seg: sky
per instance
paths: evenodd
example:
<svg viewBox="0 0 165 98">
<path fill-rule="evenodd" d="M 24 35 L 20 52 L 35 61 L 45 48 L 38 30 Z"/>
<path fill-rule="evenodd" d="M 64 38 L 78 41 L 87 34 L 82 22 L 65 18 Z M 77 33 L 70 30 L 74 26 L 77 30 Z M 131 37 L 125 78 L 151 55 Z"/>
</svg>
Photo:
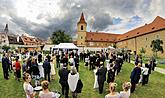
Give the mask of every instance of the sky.
<svg viewBox="0 0 165 98">
<path fill-rule="evenodd" d="M 122 34 L 128 31 L 143 25 L 146 23 L 150 23 L 158 16 L 165 18 L 165 0 L 0 0 L 0 31 L 4 30 L 5 24 L 9 24 L 9 31 L 15 34 L 28 34 L 46 39 L 51 36 L 52 32 L 59 30 L 64 30 L 68 34 L 72 36 L 76 36 L 77 23 L 79 20 L 81 14 L 83 11 L 87 24 L 87 31 L 93 31 L 93 32 L 97 31 L 111 33 Z"/>
</svg>

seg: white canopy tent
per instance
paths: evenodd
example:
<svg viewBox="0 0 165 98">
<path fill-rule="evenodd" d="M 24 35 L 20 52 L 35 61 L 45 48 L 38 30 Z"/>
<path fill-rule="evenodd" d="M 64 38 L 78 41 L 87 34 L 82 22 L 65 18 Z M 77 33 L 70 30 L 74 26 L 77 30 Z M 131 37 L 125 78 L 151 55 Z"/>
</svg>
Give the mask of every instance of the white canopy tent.
<svg viewBox="0 0 165 98">
<path fill-rule="evenodd" d="M 59 44 L 52 48 L 57 49 L 78 49 L 78 47 L 72 43 L 61 43 Z"/>
<path fill-rule="evenodd" d="M 109 46 L 105 49 L 108 50 L 110 52 L 111 51 L 112 52 L 116 50 L 114 47 L 110 46 Z"/>
<path fill-rule="evenodd" d="M 115 50 L 115 48 L 111 46 L 107 46 L 109 47 L 106 49 L 111 50 Z"/>
<path fill-rule="evenodd" d="M 50 51 L 50 48 L 52 48 L 56 46 L 57 45 L 45 45 L 43 49 L 44 50 Z"/>
</svg>

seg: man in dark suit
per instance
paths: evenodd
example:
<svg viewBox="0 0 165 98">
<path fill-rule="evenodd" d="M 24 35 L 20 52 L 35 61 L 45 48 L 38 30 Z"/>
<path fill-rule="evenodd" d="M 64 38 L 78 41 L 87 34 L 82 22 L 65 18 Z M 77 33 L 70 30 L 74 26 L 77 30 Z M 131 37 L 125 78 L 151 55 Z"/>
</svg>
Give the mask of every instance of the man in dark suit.
<svg viewBox="0 0 165 98">
<path fill-rule="evenodd" d="M 98 79 L 99 89 L 99 93 L 102 94 L 104 85 L 104 81 L 106 81 L 106 73 L 107 71 L 105 67 L 104 69 L 103 62 L 100 62 L 100 66 L 101 66 L 96 73 L 97 76 L 98 74 Z"/>
<path fill-rule="evenodd" d="M 75 66 L 77 70 L 78 73 L 79 69 L 79 67 L 78 69 L 79 65 L 79 56 L 77 54 L 75 58 L 74 57 Z"/>
<path fill-rule="evenodd" d="M 140 69 L 141 65 L 139 62 L 138 65 L 135 67 L 131 73 L 131 76 L 130 77 L 132 86 L 131 87 L 131 93 L 133 93 L 135 89 L 136 85 L 137 84 L 138 84 L 140 77 L 141 71 L 141 67 Z"/>
<path fill-rule="evenodd" d="M 2 60 L 2 65 L 4 77 L 7 81 L 9 78 L 8 70 L 9 68 L 9 59 L 7 58 L 7 54 L 5 55 L 4 53 Z"/>
<path fill-rule="evenodd" d="M 67 66 L 68 65 L 64 64 L 62 69 L 59 70 L 59 74 L 60 78 L 59 83 L 61 84 L 62 88 L 62 92 L 63 96 L 65 91 L 65 98 L 68 98 L 69 88 L 68 81 L 67 83 L 69 71 L 67 68 Z"/>
<path fill-rule="evenodd" d="M 60 56 L 58 52 L 56 55 L 56 67 L 59 68 L 60 68 Z"/>
<path fill-rule="evenodd" d="M 48 54 L 46 57 L 48 60 L 49 63 L 51 59 L 51 58 L 52 57 Z"/>
<path fill-rule="evenodd" d="M 40 52 L 38 56 L 38 61 L 39 63 L 42 62 L 42 54 Z"/>
<path fill-rule="evenodd" d="M 48 76 L 48 80 L 50 83 L 50 74 L 51 68 L 50 61 L 49 63 L 47 58 L 46 58 L 43 64 L 44 72 L 44 76 L 46 81 L 47 80 L 47 76 Z"/>
</svg>

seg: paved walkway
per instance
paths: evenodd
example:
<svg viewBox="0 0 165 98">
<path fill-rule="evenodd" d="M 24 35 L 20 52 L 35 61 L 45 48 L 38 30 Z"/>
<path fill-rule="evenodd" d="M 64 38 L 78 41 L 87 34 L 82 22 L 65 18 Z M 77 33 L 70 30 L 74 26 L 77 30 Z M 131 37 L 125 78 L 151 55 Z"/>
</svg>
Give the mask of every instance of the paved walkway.
<svg viewBox="0 0 165 98">
<path fill-rule="evenodd" d="M 165 69 L 159 67 L 155 67 L 155 71 L 160 73 L 165 74 Z M 134 61 L 129 62 L 133 64 L 134 64 Z"/>
<path fill-rule="evenodd" d="M 160 73 L 165 74 L 165 69 L 158 67 L 156 67 L 155 70 L 156 71 Z"/>
</svg>

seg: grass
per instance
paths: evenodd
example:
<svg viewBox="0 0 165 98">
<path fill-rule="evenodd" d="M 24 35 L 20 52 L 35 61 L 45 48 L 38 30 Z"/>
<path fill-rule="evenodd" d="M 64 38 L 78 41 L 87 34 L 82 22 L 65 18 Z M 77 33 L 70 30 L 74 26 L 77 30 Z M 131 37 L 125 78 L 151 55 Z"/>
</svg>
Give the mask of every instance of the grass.
<svg viewBox="0 0 165 98">
<path fill-rule="evenodd" d="M 156 66 L 164 69 L 165 69 L 165 64 L 159 64 Z"/>
<path fill-rule="evenodd" d="M 150 77 L 149 82 L 149 84 L 145 86 L 138 85 L 135 92 L 133 94 L 132 93 L 130 98 L 165 98 L 164 92 L 165 90 L 164 86 L 165 88 L 165 75 L 155 72 L 153 72 Z M 98 88 L 97 90 L 93 89 L 94 80 L 94 76 L 92 71 L 90 71 L 85 67 L 83 63 L 80 63 L 80 77 L 84 85 L 83 89 L 81 94 L 78 95 L 78 98 L 104 98 L 104 96 L 108 93 L 107 88 L 108 90 L 108 84 L 105 82 L 103 94 L 99 94 Z M 25 98 L 25 96 L 22 85 L 23 83 L 24 82 L 19 82 L 15 80 L 14 81 L 13 73 L 10 74 L 10 79 L 8 80 L 3 79 L 2 67 L 0 67 L 0 98 Z M 128 81 L 129 81 L 129 77 L 132 69 L 133 69 L 133 65 L 128 63 L 125 63 L 122 68 L 122 70 L 116 78 L 116 80 L 115 80 L 118 85 L 117 87 L 117 91 L 121 91 L 122 89 L 123 88 L 121 86 L 123 82 Z M 59 79 L 58 74 L 57 74 L 56 75 L 55 80 L 54 79 L 51 83 L 50 81 L 50 90 L 54 91 L 56 90 L 60 92 L 61 92 L 61 87 L 59 83 Z M 57 73 L 58 73 L 57 70 L 56 68 L 56 74 Z M 60 97 L 63 98 L 64 98 L 64 96 Z M 71 95 L 70 93 L 69 96 Z"/>
<path fill-rule="evenodd" d="M 160 64 L 160 61 L 165 61 L 165 58 L 158 58 L 156 59 L 157 61 L 157 66 L 155 67 L 159 67 L 165 69 L 165 64 Z M 143 63 L 147 63 L 150 59 L 150 57 L 143 57 Z M 131 60 L 134 61 L 134 57 L 132 55 Z"/>
</svg>

